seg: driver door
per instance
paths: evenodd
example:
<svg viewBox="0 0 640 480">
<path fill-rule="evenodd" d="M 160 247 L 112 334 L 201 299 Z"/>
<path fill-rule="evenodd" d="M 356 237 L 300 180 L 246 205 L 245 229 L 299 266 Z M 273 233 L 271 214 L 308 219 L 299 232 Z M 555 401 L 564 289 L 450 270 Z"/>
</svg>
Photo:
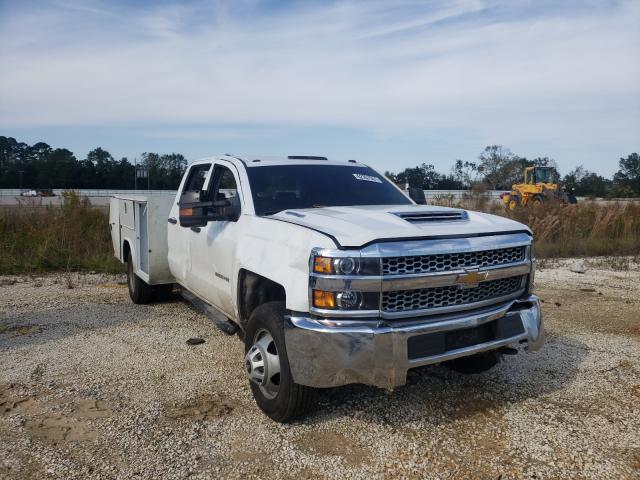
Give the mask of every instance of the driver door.
<svg viewBox="0 0 640 480">
<path fill-rule="evenodd" d="M 191 267 L 192 255 L 190 249 L 190 238 L 195 234 L 190 228 L 181 226 L 179 222 L 179 204 L 185 202 L 193 202 L 200 198 L 202 190 L 206 191 L 212 164 L 207 162 L 206 164 L 197 164 L 190 166 L 182 185 L 171 209 L 168 220 L 168 262 L 172 274 L 178 283 L 190 289 L 189 280 L 189 271 Z"/>
<path fill-rule="evenodd" d="M 190 237 L 190 247 L 192 259 L 189 277 L 189 284 L 195 293 L 230 316 L 234 316 L 234 305 L 233 299 L 235 276 L 233 272 L 236 245 L 239 233 L 239 225 L 242 220 L 241 214 L 237 221 L 223 220 L 213 220 L 198 229 L 192 228 Z M 226 199 L 241 206 L 241 200 L 238 190 L 238 173 L 231 163 L 216 162 L 212 170 L 208 197 L 214 201 Z"/>
</svg>

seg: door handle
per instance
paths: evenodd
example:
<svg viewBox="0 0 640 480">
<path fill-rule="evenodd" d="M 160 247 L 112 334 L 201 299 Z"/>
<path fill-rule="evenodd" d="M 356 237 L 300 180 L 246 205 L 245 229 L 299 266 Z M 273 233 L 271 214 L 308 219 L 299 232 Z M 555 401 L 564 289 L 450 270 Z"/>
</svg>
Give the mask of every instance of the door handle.
<svg viewBox="0 0 640 480">
<path fill-rule="evenodd" d="M 201 230 L 201 228 L 199 227 L 191 227 L 191 230 L 197 233 L 199 233 Z"/>
<path fill-rule="evenodd" d="M 169 217 L 171 218 L 168 218 L 168 222 L 172 224 L 177 224 L 177 219 L 173 217 Z"/>
</svg>

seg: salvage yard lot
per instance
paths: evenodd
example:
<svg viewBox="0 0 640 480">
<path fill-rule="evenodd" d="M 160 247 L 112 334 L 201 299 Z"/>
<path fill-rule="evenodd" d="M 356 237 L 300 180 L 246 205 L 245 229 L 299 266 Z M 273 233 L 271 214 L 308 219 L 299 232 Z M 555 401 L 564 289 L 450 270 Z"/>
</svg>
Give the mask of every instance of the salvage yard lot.
<svg viewBox="0 0 640 480">
<path fill-rule="evenodd" d="M 544 265 L 537 275 L 537 293 L 542 297 L 548 342 L 540 352 L 507 357 L 492 372 L 466 377 L 438 365 L 411 372 L 408 385 L 392 392 L 356 385 L 320 392 L 317 410 L 305 420 L 288 425 L 278 425 L 259 413 L 242 372 L 243 347 L 239 339 L 222 334 L 208 319 L 179 300 L 142 307 L 130 303 L 123 276 L 91 275 L 49 275 L 42 277 L 0 277 L 0 478 L 396 478 L 637 478 L 640 467 L 640 276 L 637 263 L 588 261 L 586 274 L 569 273 L 567 261 Z M 185 340 L 198 335 L 207 343 L 188 347 Z"/>
</svg>

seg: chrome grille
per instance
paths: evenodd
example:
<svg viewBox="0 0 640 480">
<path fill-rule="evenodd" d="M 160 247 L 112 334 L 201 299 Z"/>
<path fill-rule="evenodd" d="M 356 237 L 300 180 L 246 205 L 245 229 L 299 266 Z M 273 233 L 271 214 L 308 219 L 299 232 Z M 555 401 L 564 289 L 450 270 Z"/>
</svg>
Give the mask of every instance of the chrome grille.
<svg viewBox="0 0 640 480">
<path fill-rule="evenodd" d="M 421 256 L 383 257 L 383 275 L 394 275 L 441 272 L 459 268 L 484 267 L 507 264 L 525 260 L 525 246 L 461 253 L 427 255 Z"/>
<path fill-rule="evenodd" d="M 459 306 L 514 294 L 521 289 L 523 276 L 502 279 L 483 282 L 476 287 L 470 288 L 461 288 L 457 286 L 451 286 L 389 292 L 384 292 L 382 299 L 382 311 L 387 312 L 400 312 L 409 310 L 428 309 L 444 307 Z"/>
</svg>

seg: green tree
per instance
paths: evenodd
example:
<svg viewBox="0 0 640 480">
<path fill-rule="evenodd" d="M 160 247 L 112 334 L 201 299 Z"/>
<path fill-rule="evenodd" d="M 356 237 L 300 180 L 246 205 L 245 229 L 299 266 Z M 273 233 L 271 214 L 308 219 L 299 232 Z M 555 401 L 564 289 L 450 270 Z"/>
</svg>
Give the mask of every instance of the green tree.
<svg viewBox="0 0 640 480">
<path fill-rule="evenodd" d="M 479 173 L 483 176 L 483 180 L 493 189 L 510 189 L 512 184 L 521 181 L 523 168 L 526 166 L 526 159 L 521 158 L 514 154 L 507 148 L 505 148 L 501 145 L 490 145 L 485 148 L 478 157 L 479 161 L 477 169 Z"/>
<path fill-rule="evenodd" d="M 141 164 L 148 168 L 149 176 L 149 184 L 151 189 L 163 189 L 174 190 L 178 188 L 181 179 L 187 166 L 187 161 L 183 155 L 174 153 L 161 155 L 150 152 L 146 152 L 142 154 Z"/>
<path fill-rule="evenodd" d="M 633 153 L 624 158 L 620 158 L 619 163 L 619 171 L 614 176 L 614 181 L 618 187 L 625 187 L 618 190 L 624 192 L 625 189 L 629 196 L 640 195 L 640 157 L 637 153 Z"/>
<path fill-rule="evenodd" d="M 611 188 L 612 181 L 589 171 L 580 166 L 565 175 L 563 182 L 568 189 L 572 189 L 574 194 L 580 196 L 605 197 L 609 195 Z"/>
<path fill-rule="evenodd" d="M 475 181 L 477 181 L 478 173 L 478 165 L 474 162 L 464 161 L 457 159 L 452 169 L 452 173 L 454 178 L 459 185 L 463 188 L 470 188 Z"/>
</svg>

